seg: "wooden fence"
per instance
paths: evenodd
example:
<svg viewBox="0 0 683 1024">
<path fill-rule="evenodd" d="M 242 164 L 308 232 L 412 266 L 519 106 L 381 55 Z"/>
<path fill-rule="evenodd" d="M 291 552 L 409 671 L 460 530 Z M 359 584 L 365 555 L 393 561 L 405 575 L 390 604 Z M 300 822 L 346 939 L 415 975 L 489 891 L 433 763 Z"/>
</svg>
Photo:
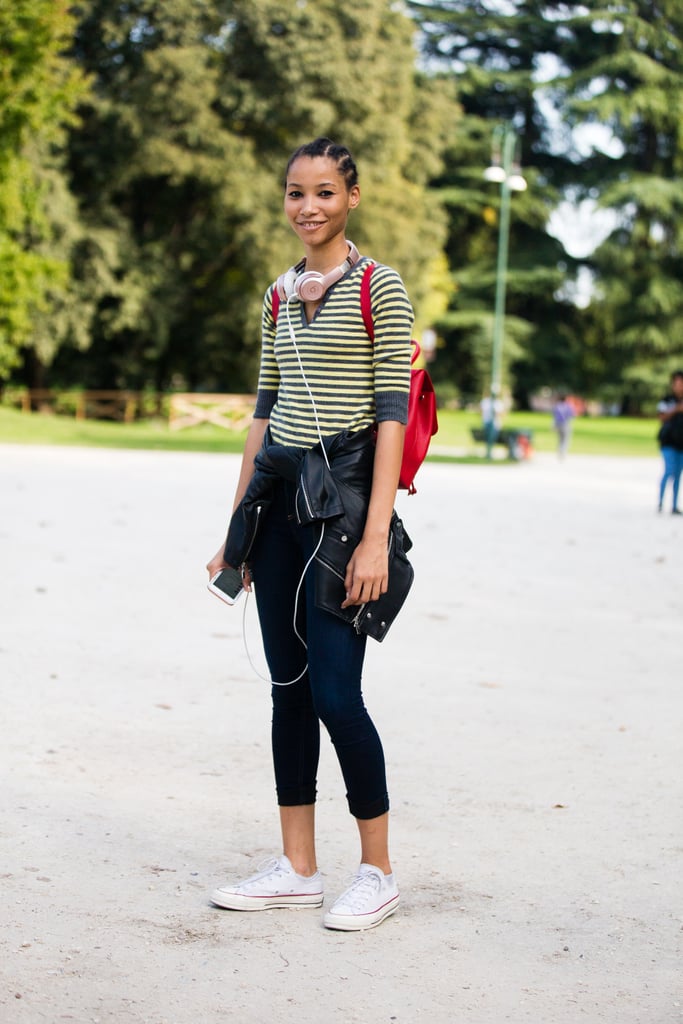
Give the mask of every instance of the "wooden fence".
<svg viewBox="0 0 683 1024">
<path fill-rule="evenodd" d="M 177 393 L 170 396 L 169 423 L 170 429 L 175 430 L 207 423 L 230 430 L 240 431 L 247 428 L 251 422 L 255 400 L 254 395 L 232 394 Z"/>
<path fill-rule="evenodd" d="M 76 419 L 101 419 L 116 420 L 127 423 L 132 422 L 138 417 L 142 401 L 140 393 L 135 392 L 112 390 L 63 391 L 49 389 L 22 389 L 15 392 L 5 392 L 2 399 L 5 403 L 17 406 L 24 412 L 48 412 L 74 415 Z"/>
<path fill-rule="evenodd" d="M 255 400 L 255 395 L 233 394 L 178 393 L 165 396 L 144 392 L 107 390 L 63 391 L 48 389 L 7 389 L 2 396 L 3 403 L 20 408 L 24 412 L 42 412 L 74 416 L 78 419 L 105 419 L 128 423 L 167 411 L 170 430 L 178 430 L 206 423 L 225 429 L 239 431 L 247 428 L 251 421 Z"/>
</svg>

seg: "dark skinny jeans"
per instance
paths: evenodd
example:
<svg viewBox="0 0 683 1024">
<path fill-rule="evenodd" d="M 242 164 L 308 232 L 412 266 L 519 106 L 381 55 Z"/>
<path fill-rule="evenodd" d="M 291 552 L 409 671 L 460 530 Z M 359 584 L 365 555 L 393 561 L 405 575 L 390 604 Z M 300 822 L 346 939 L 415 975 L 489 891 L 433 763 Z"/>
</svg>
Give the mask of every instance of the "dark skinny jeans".
<svg viewBox="0 0 683 1024">
<path fill-rule="evenodd" d="M 275 498 L 250 558 L 266 658 L 273 681 L 287 682 L 299 675 L 308 660 L 308 669 L 300 681 L 286 686 L 273 686 L 272 750 L 279 806 L 309 805 L 315 802 L 320 743 L 320 721 L 325 725 L 335 748 L 345 783 L 350 814 L 359 819 L 372 819 L 389 810 L 384 756 L 380 738 L 364 704 L 361 683 L 366 637 L 357 635 L 353 627 L 330 613 L 317 609 L 314 602 L 314 564 L 310 566 L 299 595 L 297 629 L 308 645 L 307 651 L 292 630 L 296 589 L 305 565 L 320 535 L 320 525 L 299 527 L 293 514 L 294 486 L 283 481 L 277 485 Z"/>
</svg>

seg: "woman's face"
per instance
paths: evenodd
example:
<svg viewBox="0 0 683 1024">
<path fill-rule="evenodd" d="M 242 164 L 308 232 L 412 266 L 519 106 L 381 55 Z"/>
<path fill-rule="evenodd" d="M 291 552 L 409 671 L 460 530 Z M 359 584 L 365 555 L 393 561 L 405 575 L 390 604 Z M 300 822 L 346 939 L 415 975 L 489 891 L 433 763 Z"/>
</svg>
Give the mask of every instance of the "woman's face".
<svg viewBox="0 0 683 1024">
<path fill-rule="evenodd" d="M 675 396 L 679 399 L 683 399 L 683 377 L 677 376 L 672 378 L 672 391 Z"/>
<path fill-rule="evenodd" d="M 314 247 L 327 244 L 344 235 L 349 211 L 359 204 L 360 193 L 357 185 L 348 188 L 334 161 L 327 157 L 310 157 L 301 156 L 289 168 L 285 189 L 284 208 L 289 223 L 305 247 Z"/>
</svg>

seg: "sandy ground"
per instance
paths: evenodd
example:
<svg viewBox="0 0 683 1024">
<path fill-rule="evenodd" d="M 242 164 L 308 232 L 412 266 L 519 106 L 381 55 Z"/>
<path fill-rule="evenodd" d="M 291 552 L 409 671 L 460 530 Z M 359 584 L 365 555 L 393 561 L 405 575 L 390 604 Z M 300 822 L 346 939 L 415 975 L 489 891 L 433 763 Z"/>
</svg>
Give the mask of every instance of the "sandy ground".
<svg viewBox="0 0 683 1024">
<path fill-rule="evenodd" d="M 654 513 L 659 461 L 537 457 L 529 464 L 496 467 L 429 465 L 420 474 L 418 495 L 398 502 L 413 541 L 416 582 L 408 605 L 384 644 L 369 647 L 365 695 L 385 742 L 393 807 L 393 856 L 402 892 L 401 910 L 376 930 L 352 935 L 323 930 L 320 911 L 220 912 L 207 904 L 213 886 L 247 872 L 279 846 L 269 755 L 269 687 L 254 676 L 243 651 L 241 614 L 206 593 L 203 567 L 223 533 L 238 466 L 236 457 L 0 446 L 0 692 L 2 700 L 2 817 L 0 825 L 0 1020 L 20 1024 L 68 1021 L 149 1024 L 295 1024 L 451 1024 L 603 1022 L 665 1024 L 683 1019 L 679 953 L 681 936 L 681 687 L 683 521 Z M 319 858 L 331 899 L 357 864 L 357 845 L 333 751 L 325 743 L 320 775 Z M 250 644 L 258 649 L 254 606 L 246 610 Z"/>
</svg>

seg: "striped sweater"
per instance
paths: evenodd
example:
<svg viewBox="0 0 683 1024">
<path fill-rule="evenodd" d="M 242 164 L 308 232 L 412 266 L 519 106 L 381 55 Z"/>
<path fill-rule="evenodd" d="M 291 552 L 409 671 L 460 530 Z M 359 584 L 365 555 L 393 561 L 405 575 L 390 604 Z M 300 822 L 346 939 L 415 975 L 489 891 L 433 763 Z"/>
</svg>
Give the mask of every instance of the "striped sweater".
<svg viewBox="0 0 683 1024">
<path fill-rule="evenodd" d="M 374 342 L 368 336 L 361 313 L 360 284 L 368 259 L 361 259 L 327 292 L 312 321 L 307 323 L 303 304 L 295 300 L 289 302 L 289 312 L 305 377 L 313 397 L 322 434 L 328 436 L 343 430 L 357 431 L 383 420 L 407 421 L 413 312 L 400 276 L 390 267 L 378 264 L 370 279 L 370 296 L 375 335 Z M 308 448 L 319 441 L 312 403 L 288 329 L 286 303 L 282 301 L 276 325 L 272 315 L 273 284 L 265 294 L 262 321 L 262 350 L 255 418 L 270 418 L 271 432 L 276 443 Z"/>
</svg>

